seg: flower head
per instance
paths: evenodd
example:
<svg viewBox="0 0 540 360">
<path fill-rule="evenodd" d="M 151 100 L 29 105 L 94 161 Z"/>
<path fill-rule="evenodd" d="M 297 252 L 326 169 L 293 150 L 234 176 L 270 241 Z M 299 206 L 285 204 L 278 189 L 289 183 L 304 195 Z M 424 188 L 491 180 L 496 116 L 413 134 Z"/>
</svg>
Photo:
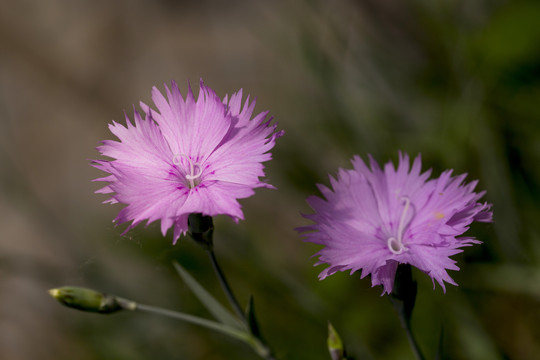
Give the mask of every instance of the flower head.
<svg viewBox="0 0 540 360">
<path fill-rule="evenodd" d="M 108 128 L 120 141 L 105 140 L 98 148 L 101 154 L 113 159 L 92 161 L 93 166 L 110 174 L 95 180 L 109 183 L 96 193 L 112 194 L 108 203 L 121 203 L 127 205 L 119 213 L 115 220 L 117 224 L 132 221 L 125 232 L 145 220 L 149 223 L 161 219 L 161 229 L 164 236 L 170 227 L 174 227 L 174 242 L 188 229 L 187 220 L 190 213 L 200 213 L 211 216 L 225 213 L 237 221 L 244 218 L 238 199 L 249 197 L 254 193 L 254 187 L 273 187 L 259 179 L 264 176 L 262 163 L 271 159 L 269 150 L 273 148 L 276 138 L 282 135 L 265 112 L 252 116 L 255 103 L 248 98 L 242 107 L 242 90 L 222 100 L 201 81 L 197 101 L 190 87 L 184 100 L 175 82 L 170 89 L 165 85 L 167 99 L 155 86 L 151 94 L 157 111 L 143 103 L 139 104 L 144 113 L 144 119 L 134 110 L 134 125 L 126 114 L 127 127 L 113 121 Z"/>
<path fill-rule="evenodd" d="M 316 213 L 303 216 L 315 222 L 315 224 L 297 229 L 306 233 L 304 240 L 326 246 L 316 254 L 320 260 L 316 265 L 326 263 L 330 265 L 318 276 L 322 279 L 337 272 L 350 270 L 351 274 L 361 269 L 361 279 L 371 273 L 372 286 L 383 285 L 383 293 L 391 293 L 398 264 L 411 264 L 427 274 L 445 290 L 444 282 L 457 285 L 448 275 L 447 270 L 459 270 L 451 256 L 461 252 L 461 248 L 480 242 L 472 237 L 460 237 L 473 221 L 492 222 L 491 204 L 477 202 L 486 192 L 474 192 L 477 181 L 464 184 L 465 174 L 452 177 L 452 170 L 444 171 L 439 178 L 428 180 L 431 170 L 421 173 L 421 157 L 417 157 L 410 168 L 409 156 L 401 153 L 397 170 L 390 161 L 382 170 L 375 160 L 370 157 L 370 169 L 357 155 L 352 159 L 353 170 L 339 169 L 337 179 L 329 177 L 333 190 L 319 184 L 319 189 L 326 200 L 313 196 L 306 200 Z"/>
</svg>

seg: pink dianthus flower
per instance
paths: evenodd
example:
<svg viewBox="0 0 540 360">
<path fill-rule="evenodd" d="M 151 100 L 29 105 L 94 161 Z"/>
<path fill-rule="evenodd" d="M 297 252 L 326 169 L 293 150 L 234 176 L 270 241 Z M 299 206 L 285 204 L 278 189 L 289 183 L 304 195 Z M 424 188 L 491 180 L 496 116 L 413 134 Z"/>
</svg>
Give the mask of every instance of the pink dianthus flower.
<svg viewBox="0 0 540 360">
<path fill-rule="evenodd" d="M 249 95 L 242 107 L 242 90 L 222 100 L 201 81 L 197 101 L 189 87 L 185 101 L 174 81 L 170 89 L 165 85 L 167 99 L 155 86 L 151 94 L 157 111 L 142 103 L 140 105 L 145 114 L 145 120 L 134 110 L 134 124 L 126 117 L 127 127 L 113 121 L 108 128 L 120 141 L 106 140 L 98 148 L 101 154 L 113 160 L 93 160 L 93 166 L 110 174 L 94 180 L 108 182 L 106 186 L 95 192 L 111 194 L 109 203 L 121 203 L 126 205 L 114 220 L 118 224 L 131 221 L 126 232 L 144 220 L 148 223 L 161 219 L 161 230 L 164 236 L 170 227 L 174 227 L 173 241 L 176 242 L 181 233 L 185 234 L 188 228 L 187 220 L 190 213 L 201 213 L 208 216 L 226 214 L 236 221 L 245 218 L 237 199 L 249 197 L 254 193 L 254 187 L 273 187 L 260 179 L 264 174 L 262 162 L 272 159 L 269 151 L 273 148 L 276 138 L 282 135 L 283 131 L 276 132 L 276 125 L 271 123 L 272 118 L 267 119 L 268 111 L 252 116 L 256 101 L 249 101 Z"/>
<path fill-rule="evenodd" d="M 319 260 L 316 265 L 325 263 L 331 265 L 318 276 L 322 279 L 339 271 L 361 271 L 361 279 L 371 274 L 372 286 L 383 285 L 383 294 L 392 292 L 396 270 L 399 264 L 409 264 L 416 267 L 431 277 L 434 285 L 436 280 L 446 291 L 444 282 L 457 285 L 448 274 L 446 270 L 460 270 L 450 256 L 463 252 L 460 248 L 481 242 L 471 237 L 460 237 L 473 221 L 492 222 L 491 204 L 477 202 L 486 192 L 474 192 L 477 181 L 464 184 L 465 174 L 452 177 L 452 170 L 444 171 L 439 178 L 428 180 L 432 170 L 421 173 L 421 157 L 416 157 L 411 168 L 408 155 L 400 153 L 399 165 L 396 170 L 390 161 L 382 170 L 375 160 L 370 156 L 370 168 L 356 155 L 352 160 L 353 170 L 339 169 L 337 179 L 329 177 L 333 190 L 321 185 L 317 186 L 326 200 L 315 196 L 308 197 L 307 202 L 316 213 L 304 216 L 316 223 L 297 229 L 305 234 L 305 240 L 325 246 L 316 255 Z"/>
</svg>

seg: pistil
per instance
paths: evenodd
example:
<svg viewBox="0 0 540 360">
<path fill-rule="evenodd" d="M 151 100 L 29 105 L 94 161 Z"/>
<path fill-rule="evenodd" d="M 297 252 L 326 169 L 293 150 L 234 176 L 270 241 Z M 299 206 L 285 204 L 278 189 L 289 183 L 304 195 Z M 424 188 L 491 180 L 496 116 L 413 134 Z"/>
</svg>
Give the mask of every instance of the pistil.
<svg viewBox="0 0 540 360">
<path fill-rule="evenodd" d="M 403 209 L 397 231 L 397 237 L 391 236 L 393 237 L 388 238 L 387 244 L 390 251 L 395 254 L 400 254 L 408 249 L 403 245 L 403 236 L 407 226 L 411 222 L 405 223 L 405 222 L 410 206 L 410 199 L 407 197 L 403 197 L 400 199 L 405 201 L 404 209 Z"/>
<path fill-rule="evenodd" d="M 188 159 L 187 160 L 189 164 L 189 173 L 186 174 L 185 177 L 189 182 L 189 186 L 191 190 L 192 189 L 196 186 L 194 180 L 195 180 L 201 177 L 202 173 L 202 168 L 199 163 L 196 163 L 192 161 L 190 157 L 184 154 L 175 154 L 172 161 L 174 165 L 181 166 L 182 158 Z M 195 168 L 197 168 L 198 172 L 194 174 Z"/>
</svg>

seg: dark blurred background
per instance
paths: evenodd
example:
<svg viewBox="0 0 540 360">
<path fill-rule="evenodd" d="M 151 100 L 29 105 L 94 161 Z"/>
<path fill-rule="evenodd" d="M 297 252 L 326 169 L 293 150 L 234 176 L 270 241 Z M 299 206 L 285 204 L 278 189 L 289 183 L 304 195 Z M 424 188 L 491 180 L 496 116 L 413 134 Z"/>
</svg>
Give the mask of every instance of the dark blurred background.
<svg viewBox="0 0 540 360">
<path fill-rule="evenodd" d="M 151 87 L 175 79 L 185 94 L 188 81 L 196 85 L 201 78 L 221 96 L 241 89 L 258 98 L 256 111 L 269 110 L 287 134 L 275 145 L 273 161 L 267 163 L 267 177 L 279 190 L 258 190 L 255 196 L 242 201 L 246 219 L 237 225 L 226 216 L 216 218 L 216 251 L 242 303 L 253 293 L 264 335 L 282 359 L 329 359 L 325 345 L 327 321 L 331 320 L 356 359 L 413 359 L 406 338 L 388 299 L 357 274 L 338 273 L 320 283 L 316 275 L 325 267 L 312 267 L 317 246 L 303 242 L 293 228 L 309 223 L 299 215 L 310 211 L 304 198 L 317 192 L 315 183 L 324 183 L 355 154 L 371 154 L 381 163 L 397 159 L 398 149 L 413 155 L 422 152 L 424 168 L 432 167 L 436 176 L 447 167 L 481 181 L 478 188 L 487 190 L 487 200 L 494 204 L 495 223 L 473 226 L 470 233 L 485 242 L 455 257 L 462 270 L 451 274 L 460 286 L 449 286 L 446 295 L 422 273 L 415 273 L 420 288 L 412 325 L 428 358 L 433 358 L 442 329 L 448 359 L 532 359 L 540 355 L 540 105 L 540 5 L 539 1 L 467 0 L 262 1 L 4 0 L 0 2 L 0 359 L 257 359 L 246 345 L 201 328 L 150 315 L 121 313 L 104 317 L 63 308 L 45 290 L 62 285 L 87 286 L 146 303 L 210 316 L 172 269 L 171 260 L 178 260 L 222 301 L 220 290 L 202 250 L 184 237 L 173 247 L 171 235 L 161 237 L 158 224 L 138 227 L 125 236 L 110 223 L 121 207 L 100 204 L 107 197 L 92 194 L 101 185 L 90 181 L 102 174 L 88 165 L 100 140 L 113 138 L 106 126 L 112 119 L 123 122 L 123 109 L 132 114 L 132 105 L 150 101 Z"/>
</svg>

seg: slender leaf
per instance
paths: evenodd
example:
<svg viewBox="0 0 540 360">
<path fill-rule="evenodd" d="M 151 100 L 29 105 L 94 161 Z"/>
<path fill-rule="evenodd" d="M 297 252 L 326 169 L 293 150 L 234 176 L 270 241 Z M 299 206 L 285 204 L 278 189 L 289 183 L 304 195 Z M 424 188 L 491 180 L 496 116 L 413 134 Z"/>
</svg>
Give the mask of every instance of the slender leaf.
<svg viewBox="0 0 540 360">
<path fill-rule="evenodd" d="M 250 332 L 257 338 L 261 338 L 261 335 L 259 326 L 255 315 L 254 304 L 253 296 L 249 297 L 248 305 L 246 311 L 246 317 L 248 324 Z"/>
<path fill-rule="evenodd" d="M 441 326 L 441 330 L 440 334 L 439 339 L 436 356 L 435 355 L 435 360 L 440 360 L 444 359 L 444 351 L 443 347 L 444 335 L 444 327 Z"/>
<path fill-rule="evenodd" d="M 177 262 L 172 262 L 175 268 L 184 281 L 210 313 L 218 320 L 224 324 L 234 328 L 239 329 L 244 331 L 247 330 L 245 325 L 220 303 L 209 293 Z"/>
</svg>

